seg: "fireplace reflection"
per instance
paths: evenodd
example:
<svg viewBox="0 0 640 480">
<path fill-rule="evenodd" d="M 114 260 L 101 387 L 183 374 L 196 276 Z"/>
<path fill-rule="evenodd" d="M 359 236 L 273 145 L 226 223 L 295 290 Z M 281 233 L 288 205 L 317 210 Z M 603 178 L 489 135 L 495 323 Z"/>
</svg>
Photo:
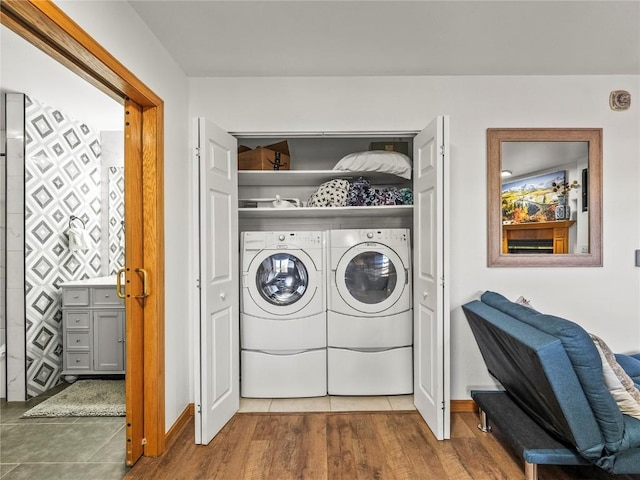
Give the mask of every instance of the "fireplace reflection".
<svg viewBox="0 0 640 480">
<path fill-rule="evenodd" d="M 502 252 L 513 254 L 565 254 L 569 253 L 569 228 L 574 225 L 576 221 L 553 221 L 551 222 L 542 222 L 511 224 L 504 224 L 502 228 Z"/>
</svg>

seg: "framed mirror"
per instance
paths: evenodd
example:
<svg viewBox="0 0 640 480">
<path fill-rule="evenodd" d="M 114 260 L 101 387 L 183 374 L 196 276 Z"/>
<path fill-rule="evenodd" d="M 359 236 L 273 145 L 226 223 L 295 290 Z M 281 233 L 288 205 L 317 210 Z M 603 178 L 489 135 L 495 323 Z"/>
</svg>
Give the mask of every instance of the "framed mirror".
<svg viewBox="0 0 640 480">
<path fill-rule="evenodd" d="M 510 129 L 487 129 L 487 187 L 488 241 L 488 267 L 557 267 L 602 266 L 602 129 L 580 128 L 548 128 L 542 129 L 508 128 Z"/>
</svg>

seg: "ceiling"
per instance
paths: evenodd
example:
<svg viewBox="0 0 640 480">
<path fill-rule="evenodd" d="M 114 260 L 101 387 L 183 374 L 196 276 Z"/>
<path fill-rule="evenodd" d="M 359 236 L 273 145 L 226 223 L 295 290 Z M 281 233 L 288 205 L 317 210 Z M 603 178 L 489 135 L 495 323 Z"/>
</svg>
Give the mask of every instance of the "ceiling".
<svg viewBox="0 0 640 480">
<path fill-rule="evenodd" d="M 304 1 L 250 1 L 128 0 L 132 6 L 188 76 L 375 76 L 398 75 L 555 75 L 640 74 L 640 0 L 614 1 L 481 1 Z"/>
</svg>

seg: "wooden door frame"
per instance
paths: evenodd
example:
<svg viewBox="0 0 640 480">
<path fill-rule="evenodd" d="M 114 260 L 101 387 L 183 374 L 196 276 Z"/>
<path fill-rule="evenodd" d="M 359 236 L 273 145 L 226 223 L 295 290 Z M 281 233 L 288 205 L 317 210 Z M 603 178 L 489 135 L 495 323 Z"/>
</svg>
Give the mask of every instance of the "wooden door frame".
<svg viewBox="0 0 640 480">
<path fill-rule="evenodd" d="M 142 222 L 126 230 L 127 242 L 135 237 L 143 242 L 143 265 L 129 265 L 131 269 L 142 267 L 148 274 L 147 287 L 150 293 L 145 300 L 142 326 L 138 329 L 127 329 L 127 344 L 142 346 L 143 350 L 131 367 L 143 369 L 143 385 L 135 385 L 127 397 L 127 402 L 139 403 L 142 409 L 138 414 L 142 421 L 142 453 L 146 456 L 159 456 L 165 448 L 164 329 L 164 199 L 163 195 L 164 111 L 163 100 L 159 97 L 90 36 L 50 0 L 0 0 L 0 22 L 96 87 L 125 106 L 129 105 L 142 112 L 137 135 L 125 135 L 125 167 L 141 170 L 143 212 L 129 211 L 125 201 L 125 215 L 131 218 L 142 216 Z M 131 419 L 127 413 L 127 442 L 131 441 Z M 132 282 L 139 284 L 139 279 Z"/>
</svg>

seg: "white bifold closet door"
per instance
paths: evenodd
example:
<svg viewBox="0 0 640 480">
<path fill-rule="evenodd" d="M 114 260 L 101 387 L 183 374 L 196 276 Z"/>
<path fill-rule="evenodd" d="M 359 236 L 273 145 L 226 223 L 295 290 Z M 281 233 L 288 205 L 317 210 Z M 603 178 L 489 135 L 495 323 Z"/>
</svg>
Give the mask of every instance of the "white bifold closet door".
<svg viewBox="0 0 640 480">
<path fill-rule="evenodd" d="M 448 268 L 448 225 L 449 193 L 448 116 L 439 116 L 414 138 L 414 223 L 413 234 L 414 262 L 413 266 L 414 278 L 414 404 L 438 440 L 450 438 L 450 330 L 449 323 L 450 314 L 448 290 L 445 285 Z"/>
<path fill-rule="evenodd" d="M 239 243 L 237 207 L 238 203 L 237 170 L 237 140 L 215 125 L 203 119 L 197 119 L 193 129 L 197 136 L 194 140 L 196 161 L 198 166 L 199 249 L 198 273 L 200 298 L 199 329 L 196 335 L 199 352 L 195 375 L 196 391 L 196 443 L 207 445 L 219 431 L 239 409 L 239 278 L 238 247 Z"/>
</svg>

